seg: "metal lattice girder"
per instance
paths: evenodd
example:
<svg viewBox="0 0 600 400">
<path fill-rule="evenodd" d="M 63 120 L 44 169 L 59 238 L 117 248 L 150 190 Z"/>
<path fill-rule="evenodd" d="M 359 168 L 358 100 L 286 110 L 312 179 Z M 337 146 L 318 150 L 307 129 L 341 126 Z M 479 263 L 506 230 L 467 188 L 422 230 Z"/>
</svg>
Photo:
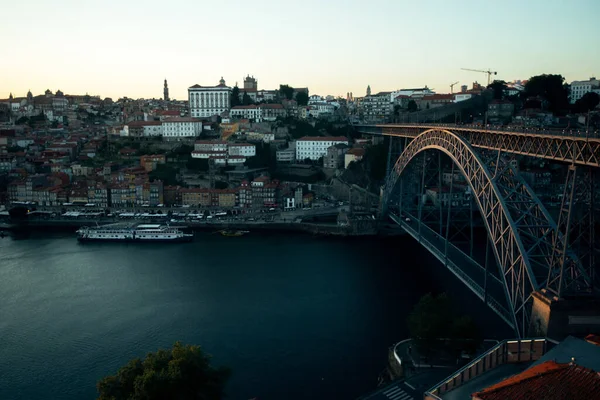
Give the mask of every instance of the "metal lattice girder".
<svg viewBox="0 0 600 400">
<path fill-rule="evenodd" d="M 452 132 L 436 128 L 421 133 L 405 149 L 394 166 L 393 185 L 413 158 L 418 154 L 430 149 L 442 151 L 450 157 L 466 178 L 473 192 L 476 203 L 482 215 L 505 286 L 507 301 L 513 313 L 514 324 L 522 336 L 529 324 L 531 294 L 542 287 L 548 272 L 548 263 L 552 256 L 552 239 L 556 226 L 535 194 L 518 175 L 510 164 L 498 157 L 491 167 L 484 162 L 464 138 Z"/>
<path fill-rule="evenodd" d="M 575 293 L 592 292 L 594 285 L 593 279 L 595 266 L 594 219 L 594 200 L 595 196 L 593 175 L 592 171 L 583 171 L 582 167 L 570 166 L 567 173 L 558 220 L 557 229 L 553 237 L 554 253 L 551 260 L 548 278 L 547 289 L 560 298 L 565 294 Z"/>
<path fill-rule="evenodd" d="M 530 156 L 552 160 L 566 162 L 570 164 L 600 167 L 600 138 L 596 137 L 590 138 L 566 134 L 560 135 L 555 132 L 523 132 L 491 129 L 491 130 L 465 126 L 420 125 L 415 124 L 387 124 L 371 126 L 357 126 L 357 130 L 361 133 L 370 134 L 375 134 L 404 137 L 414 137 L 430 129 L 442 129 L 450 131 L 464 138 L 474 147 Z"/>
</svg>

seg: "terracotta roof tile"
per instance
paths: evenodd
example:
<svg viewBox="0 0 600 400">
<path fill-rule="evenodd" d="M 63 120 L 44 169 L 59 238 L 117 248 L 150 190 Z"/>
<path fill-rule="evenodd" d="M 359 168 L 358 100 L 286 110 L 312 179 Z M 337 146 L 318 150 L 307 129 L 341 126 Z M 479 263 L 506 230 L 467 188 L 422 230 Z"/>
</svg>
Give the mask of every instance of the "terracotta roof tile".
<svg viewBox="0 0 600 400">
<path fill-rule="evenodd" d="M 553 361 L 548 361 L 541 364 L 489 387 L 482 391 L 473 394 L 471 398 L 479 400 L 502 400 L 506 399 L 517 400 L 536 400 L 540 399 L 551 400 L 586 400 L 598 398 L 600 393 L 600 374 L 590 369 L 573 364 L 559 364 Z"/>
</svg>

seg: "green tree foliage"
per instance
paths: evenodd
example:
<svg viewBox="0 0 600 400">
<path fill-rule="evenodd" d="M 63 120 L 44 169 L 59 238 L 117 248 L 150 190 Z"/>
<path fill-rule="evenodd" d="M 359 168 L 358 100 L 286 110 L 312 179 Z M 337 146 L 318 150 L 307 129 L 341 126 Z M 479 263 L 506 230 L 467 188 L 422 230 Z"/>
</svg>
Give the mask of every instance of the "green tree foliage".
<svg viewBox="0 0 600 400">
<path fill-rule="evenodd" d="M 16 120 L 16 125 L 21 125 L 28 124 L 29 122 L 29 118 L 24 116 Z"/>
<path fill-rule="evenodd" d="M 564 78 L 562 75 L 552 74 L 545 74 L 531 77 L 525 86 L 524 94 L 525 98 L 538 96 L 546 100 L 549 105 L 549 110 L 558 115 L 563 115 L 569 108 L 569 89 L 564 83 Z"/>
<path fill-rule="evenodd" d="M 381 181 L 385 178 L 387 158 L 387 148 L 383 143 L 378 145 L 371 146 L 366 149 L 365 158 L 367 162 L 367 169 L 369 177 L 372 181 Z"/>
<path fill-rule="evenodd" d="M 276 167 L 276 163 L 275 154 L 271 150 L 270 144 L 266 143 L 256 144 L 256 155 L 247 159 L 245 165 L 251 168 L 269 168 L 269 170 L 274 170 Z"/>
<path fill-rule="evenodd" d="M 203 352 L 199 346 L 183 345 L 179 341 L 170 349 L 149 353 L 143 361 L 137 358 L 130 361 L 118 371 L 116 375 L 105 377 L 96 384 L 99 395 L 98 400 L 118 400 L 141 399 L 149 400 L 180 399 L 217 400 L 224 398 L 224 388 L 231 372 L 225 368 L 216 368 L 210 365 L 210 357 Z"/>
<path fill-rule="evenodd" d="M 174 167 L 168 164 L 158 164 L 155 170 L 151 171 L 148 175 L 151 180 L 161 180 L 166 185 L 176 185 L 179 183 L 177 179 L 177 168 Z"/>
<path fill-rule="evenodd" d="M 435 351 L 445 350 L 457 357 L 463 350 L 473 354 L 480 345 L 481 340 L 478 330 L 471 318 L 467 316 L 456 317 L 450 300 L 445 293 L 437 296 L 429 294 L 422 297 L 412 311 L 408 318 L 408 325 L 411 336 L 416 343 L 420 351 L 427 355 Z M 448 341 L 439 339 L 451 339 Z"/>
<path fill-rule="evenodd" d="M 279 92 L 281 96 L 285 97 L 286 99 L 290 100 L 293 98 L 294 90 L 292 86 L 280 84 Z"/>
<path fill-rule="evenodd" d="M 414 100 L 410 100 L 407 105 L 407 108 L 408 112 L 414 112 L 418 110 L 418 107 L 415 101 Z"/>
<path fill-rule="evenodd" d="M 600 95 L 594 92 L 589 92 L 584 94 L 581 98 L 577 100 L 574 106 L 574 111 L 579 112 L 585 113 L 594 109 L 600 104 Z"/>
<path fill-rule="evenodd" d="M 250 105 L 254 103 L 254 102 L 250 96 L 244 90 L 243 97 L 242 101 L 243 105 Z"/>
<path fill-rule="evenodd" d="M 507 89 L 507 85 L 505 81 L 501 80 L 495 80 L 487 87 L 493 91 L 493 96 L 495 100 L 502 100 Z"/>
<path fill-rule="evenodd" d="M 189 170 L 200 171 L 208 171 L 209 168 L 208 163 L 208 159 L 202 159 L 194 158 L 190 155 L 187 162 L 186 166 Z"/>
<path fill-rule="evenodd" d="M 309 97 L 307 93 L 303 91 L 301 91 L 296 94 L 296 98 L 295 99 L 298 105 L 300 106 L 304 106 L 308 105 Z"/>
<path fill-rule="evenodd" d="M 232 89 L 232 91 L 230 97 L 230 103 L 231 107 L 234 107 L 240 105 L 241 103 L 240 101 L 239 90 L 238 86 L 234 86 Z"/>
</svg>

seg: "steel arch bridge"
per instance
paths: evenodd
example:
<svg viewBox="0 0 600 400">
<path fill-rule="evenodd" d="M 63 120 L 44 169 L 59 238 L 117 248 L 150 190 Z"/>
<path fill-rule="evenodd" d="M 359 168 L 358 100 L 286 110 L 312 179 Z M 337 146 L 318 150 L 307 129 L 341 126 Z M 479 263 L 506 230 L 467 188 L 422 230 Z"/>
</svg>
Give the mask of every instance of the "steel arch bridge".
<svg viewBox="0 0 600 400">
<path fill-rule="evenodd" d="M 562 212 L 559 218 L 559 225 L 555 222 L 538 197 L 509 162 L 505 161 L 501 153 L 516 153 L 596 167 L 600 159 L 600 141 L 582 141 L 578 138 L 560 137 L 540 134 L 504 132 L 495 138 L 493 132 L 466 128 L 453 129 L 447 126 L 385 125 L 374 127 L 359 127 L 359 133 L 376 133 L 393 136 L 401 136 L 412 139 L 398 158 L 388 176 L 382 206 L 386 206 L 397 182 L 408 165 L 420 154 L 433 150 L 446 154 L 466 179 L 473 194 L 474 201 L 482 216 L 502 283 L 508 314 L 499 311 L 499 307 L 490 306 L 522 336 L 527 334 L 527 330 L 530 326 L 532 295 L 541 289 L 548 289 L 560 297 L 564 292 L 591 291 L 593 287 L 593 277 L 569 246 L 569 229 Z M 486 159 L 477 151 L 476 147 L 495 151 L 496 156 Z M 569 199 L 563 198 L 563 209 L 574 201 L 572 195 Z M 575 175 L 570 173 L 572 181 L 570 188 L 575 188 Z M 402 209 L 396 219 L 402 225 Z M 556 140 L 555 144 L 548 146 L 546 142 Z M 578 146 L 583 146 L 587 150 L 580 152 Z M 520 147 L 516 143 L 520 142 L 527 144 Z"/>
</svg>

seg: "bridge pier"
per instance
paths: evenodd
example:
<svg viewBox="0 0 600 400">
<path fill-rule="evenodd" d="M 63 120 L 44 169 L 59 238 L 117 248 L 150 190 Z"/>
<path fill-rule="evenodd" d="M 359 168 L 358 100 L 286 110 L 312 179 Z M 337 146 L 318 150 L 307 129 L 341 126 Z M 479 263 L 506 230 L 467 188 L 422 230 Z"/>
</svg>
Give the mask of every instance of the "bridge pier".
<svg viewBox="0 0 600 400">
<path fill-rule="evenodd" d="M 600 298 L 585 296 L 576 296 L 565 298 L 558 298 L 545 289 L 533 293 L 533 301 L 531 319 L 531 323 L 529 329 L 529 336 L 544 336 L 556 340 L 563 340 L 567 335 L 581 336 L 600 331 Z"/>
</svg>

